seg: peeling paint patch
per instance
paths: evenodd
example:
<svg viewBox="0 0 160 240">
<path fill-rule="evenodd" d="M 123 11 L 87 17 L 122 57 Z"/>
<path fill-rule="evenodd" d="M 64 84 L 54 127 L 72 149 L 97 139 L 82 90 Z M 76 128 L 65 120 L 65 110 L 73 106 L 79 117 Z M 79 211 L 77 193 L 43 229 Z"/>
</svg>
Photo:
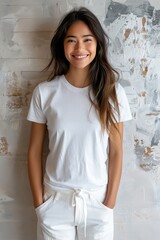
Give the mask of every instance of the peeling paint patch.
<svg viewBox="0 0 160 240">
<path fill-rule="evenodd" d="M 117 68 L 120 69 L 123 83 L 128 79 L 130 83 L 130 93 L 128 95 L 133 117 L 135 118 L 135 130 L 134 134 L 135 138 L 135 146 L 134 148 L 138 166 L 139 166 L 146 171 L 153 170 L 158 167 L 160 167 L 160 85 L 159 76 L 160 48 L 159 25 L 159 19 L 160 13 L 152 7 L 149 1 L 127 0 L 122 3 L 111 1 L 106 14 L 105 24 L 107 32 L 112 41 L 110 44 L 110 54 L 114 65 L 116 64 Z"/>
<path fill-rule="evenodd" d="M 159 25 L 160 23 L 160 10 L 156 10 L 154 11 L 153 22 L 152 20 L 153 25 Z"/>
<path fill-rule="evenodd" d="M 149 142 L 146 136 L 148 135 L 142 132 L 141 135 L 137 132 L 137 136 L 135 139 L 135 151 L 139 165 L 143 170 L 148 171 L 156 169 L 158 167 L 160 167 L 160 136 L 158 133 L 155 142 L 153 140 L 155 136 L 154 133 L 157 133 L 157 131 L 153 131 L 152 136 L 150 133 L 151 137 L 151 141 L 150 139 Z M 151 146 L 147 146 L 147 142 L 148 143 L 151 142 Z"/>
<path fill-rule="evenodd" d="M 9 146 L 6 138 L 4 137 L 0 137 L 0 156 L 3 156 L 8 154 L 9 153 L 8 150 L 8 146 Z"/>
<path fill-rule="evenodd" d="M 4 194 L 0 194 L 0 204 L 5 202 L 9 202 L 14 201 L 14 199 Z"/>
<path fill-rule="evenodd" d="M 124 15 L 131 14 L 131 13 L 137 16 L 138 17 L 144 17 L 145 14 L 148 18 L 154 17 L 153 16 L 154 7 L 152 7 L 148 1 L 126 1 L 126 3 L 125 4 L 119 3 L 115 1 L 111 1 L 110 6 L 109 4 L 108 10 L 106 15 L 105 24 L 108 25 L 114 22 L 121 14 Z"/>
<path fill-rule="evenodd" d="M 151 108 L 153 111 L 160 112 L 160 89 L 155 89 L 153 92 L 153 94 L 151 104 Z"/>
<path fill-rule="evenodd" d="M 140 168 L 141 168 L 146 171 L 150 171 L 155 169 L 160 166 L 160 146 L 149 146 L 145 147 L 144 145 L 144 141 L 142 140 L 135 139 L 135 149 L 137 158 L 139 162 L 138 165 L 139 163 Z"/>
</svg>

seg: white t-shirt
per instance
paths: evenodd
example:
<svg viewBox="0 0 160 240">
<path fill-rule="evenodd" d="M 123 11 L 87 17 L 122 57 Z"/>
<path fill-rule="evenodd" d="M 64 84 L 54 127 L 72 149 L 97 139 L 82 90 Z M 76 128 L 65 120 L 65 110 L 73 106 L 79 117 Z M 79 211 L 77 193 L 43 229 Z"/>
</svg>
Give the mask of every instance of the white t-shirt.
<svg viewBox="0 0 160 240">
<path fill-rule="evenodd" d="M 95 190 L 106 185 L 108 180 L 107 169 L 107 158 L 108 136 L 107 132 L 102 131 L 98 113 L 94 106 L 92 106 L 88 95 L 89 87 L 82 88 L 78 88 L 70 84 L 66 79 L 64 75 L 58 76 L 53 80 L 40 83 L 34 90 L 27 119 L 30 121 L 40 123 L 46 123 L 48 129 L 49 139 L 49 153 L 47 157 L 45 174 L 43 183 L 51 188 L 55 186 L 65 188 L 80 188 L 88 190 Z M 132 119 L 127 98 L 124 90 L 120 84 L 117 84 L 116 88 L 120 111 L 120 118 L 117 122 L 122 122 Z"/>
</svg>

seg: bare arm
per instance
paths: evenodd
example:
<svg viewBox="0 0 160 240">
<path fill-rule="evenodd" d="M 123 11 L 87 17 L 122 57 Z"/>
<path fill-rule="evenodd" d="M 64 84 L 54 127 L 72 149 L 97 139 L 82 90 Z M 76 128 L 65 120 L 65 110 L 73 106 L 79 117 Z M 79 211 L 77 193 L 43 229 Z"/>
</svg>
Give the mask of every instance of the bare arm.
<svg viewBox="0 0 160 240">
<path fill-rule="evenodd" d="M 42 153 L 44 140 L 46 129 L 46 124 L 32 123 L 31 131 L 30 142 L 28 152 L 28 173 L 30 184 L 31 189 L 33 198 L 34 206 L 35 207 L 37 207 L 43 203 L 43 179 L 42 160 Z"/>
<path fill-rule="evenodd" d="M 106 195 L 104 202 L 105 205 L 110 208 L 114 208 L 116 201 L 117 195 L 121 177 L 122 169 L 122 154 L 123 132 L 123 123 L 117 123 L 117 127 L 119 131 L 119 132 L 115 129 L 111 129 L 112 134 L 109 137 L 109 160 L 108 171 L 108 183 Z"/>
</svg>

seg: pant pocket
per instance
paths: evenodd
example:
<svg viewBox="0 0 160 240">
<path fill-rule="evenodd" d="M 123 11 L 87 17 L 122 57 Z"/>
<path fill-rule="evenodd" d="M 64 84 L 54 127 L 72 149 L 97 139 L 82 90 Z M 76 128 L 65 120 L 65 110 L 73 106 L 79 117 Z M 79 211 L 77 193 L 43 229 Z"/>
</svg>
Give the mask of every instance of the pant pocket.
<svg viewBox="0 0 160 240">
<path fill-rule="evenodd" d="M 44 208 L 51 202 L 52 202 L 53 198 L 53 195 L 48 195 L 46 192 L 44 196 L 44 201 L 41 205 L 36 208 L 35 209 L 36 212 L 40 211 Z"/>
<path fill-rule="evenodd" d="M 92 221 L 96 221 L 103 225 L 103 224 L 112 225 L 113 221 L 113 209 L 109 208 L 103 204 L 104 198 L 105 198 L 105 194 L 101 194 L 93 196 L 91 196 L 89 206 L 89 213 L 91 217 Z"/>
<path fill-rule="evenodd" d="M 93 194 L 91 194 L 91 200 L 92 204 L 96 207 L 94 208 L 102 209 L 102 210 L 107 212 L 109 213 L 113 213 L 113 209 L 112 209 L 108 207 L 103 204 L 106 194 L 106 188 L 103 188 L 103 189 Z"/>
<path fill-rule="evenodd" d="M 97 203 L 97 205 L 106 211 L 111 212 L 112 214 L 113 211 L 114 210 L 110 208 L 103 204 L 104 203 L 96 199 L 93 200 Z"/>
<path fill-rule="evenodd" d="M 50 213 L 51 215 L 54 211 L 54 208 L 53 210 L 55 203 L 56 192 L 51 194 L 47 192 L 44 195 L 44 201 L 40 206 L 35 209 L 37 216 L 38 219 L 40 223 L 42 223 L 46 220 L 44 219 L 48 219 L 49 216 L 50 218 Z"/>
<path fill-rule="evenodd" d="M 39 206 L 39 207 L 35 209 L 37 216 L 38 221 L 37 226 L 37 230 L 39 229 L 39 233 L 37 232 L 39 237 L 38 236 L 38 240 L 40 239 L 45 240 L 51 240 L 53 239 L 52 234 L 52 227 L 55 223 L 55 212 L 57 207 L 56 194 L 58 193 L 54 192 L 50 193 L 46 192 L 44 195 L 44 203 Z"/>
</svg>

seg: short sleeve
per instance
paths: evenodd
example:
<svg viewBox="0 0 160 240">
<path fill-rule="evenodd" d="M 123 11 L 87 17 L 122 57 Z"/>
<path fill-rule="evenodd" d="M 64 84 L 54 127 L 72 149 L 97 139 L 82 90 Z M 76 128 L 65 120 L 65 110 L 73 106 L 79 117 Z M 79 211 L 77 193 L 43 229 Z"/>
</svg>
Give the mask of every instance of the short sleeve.
<svg viewBox="0 0 160 240">
<path fill-rule="evenodd" d="M 32 96 L 29 109 L 27 117 L 27 120 L 34 122 L 41 123 L 46 123 L 46 118 L 44 113 L 42 109 L 42 102 L 40 93 L 39 84 L 34 90 Z"/>
<path fill-rule="evenodd" d="M 117 113 L 115 113 L 115 115 L 117 122 L 123 122 L 131 120 L 132 118 L 131 112 L 129 104 L 124 88 L 118 83 L 116 86 L 116 90 L 117 98 L 119 105 L 119 117 Z"/>
</svg>

